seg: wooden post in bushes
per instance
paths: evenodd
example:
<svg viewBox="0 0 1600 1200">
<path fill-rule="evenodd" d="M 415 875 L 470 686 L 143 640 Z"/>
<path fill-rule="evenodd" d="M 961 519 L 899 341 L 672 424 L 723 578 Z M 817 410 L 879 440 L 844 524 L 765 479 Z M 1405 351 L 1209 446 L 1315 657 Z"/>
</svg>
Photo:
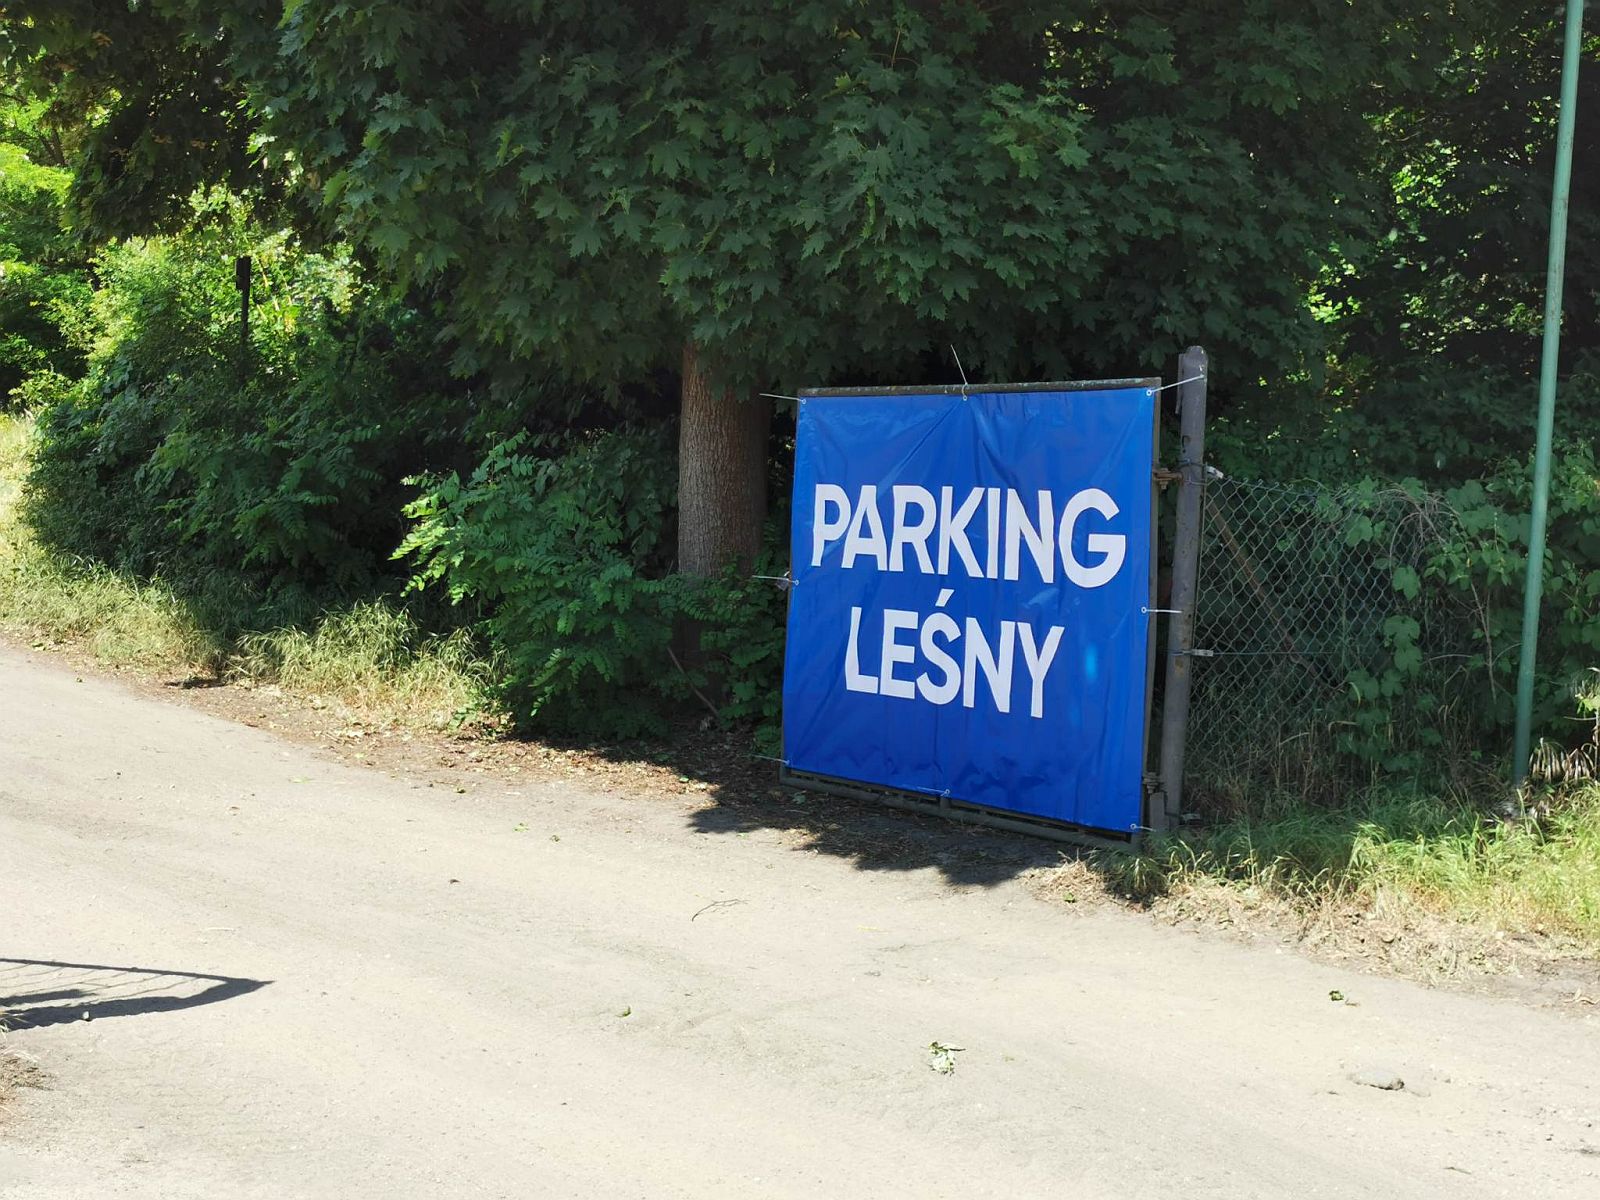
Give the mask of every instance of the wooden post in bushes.
<svg viewBox="0 0 1600 1200">
<path fill-rule="evenodd" d="M 235 283 L 240 295 L 240 328 L 239 375 L 241 383 L 248 378 L 250 359 L 250 334 L 249 330 L 252 278 L 252 259 L 247 255 L 236 256 L 235 267 Z"/>
<path fill-rule="evenodd" d="M 1179 486 L 1173 560 L 1169 621 L 1160 749 L 1160 781 L 1165 800 L 1162 812 L 1150 814 L 1153 829 L 1170 828 L 1181 820 L 1184 766 L 1187 734 L 1205 478 L 1204 449 L 1208 361 L 1205 351 L 1196 345 L 1180 355 L 1178 379 L 1185 381 L 1179 389 L 1180 441 L 1179 446 Z"/>
</svg>

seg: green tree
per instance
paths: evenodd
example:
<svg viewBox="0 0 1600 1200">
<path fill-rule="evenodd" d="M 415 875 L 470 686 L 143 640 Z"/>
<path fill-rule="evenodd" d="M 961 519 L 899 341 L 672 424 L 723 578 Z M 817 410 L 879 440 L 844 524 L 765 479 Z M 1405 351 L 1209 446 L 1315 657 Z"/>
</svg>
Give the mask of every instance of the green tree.
<svg viewBox="0 0 1600 1200">
<path fill-rule="evenodd" d="M 1439 46 L 1437 63 L 1407 92 L 1393 94 L 1372 110 L 1371 217 L 1376 235 L 1325 266 L 1311 296 L 1329 337 L 1328 368 L 1280 389 L 1273 402 L 1226 410 L 1209 443 L 1230 473 L 1284 477 L 1302 474 L 1328 481 L 1377 475 L 1454 484 L 1495 471 L 1507 455 L 1522 460 L 1531 447 L 1541 337 L 1561 43 L 1562 7 L 1535 0 L 1456 7 L 1457 34 Z M 1600 173 L 1577 170 L 1572 183 L 1558 427 L 1564 437 L 1591 442 L 1600 426 Z M 1600 34 L 1585 42 L 1576 119 L 1578 163 L 1600 157 Z"/>
<path fill-rule="evenodd" d="M 188 218 L 188 201 L 198 187 L 212 183 L 240 187 L 256 178 L 248 142 L 250 123 L 221 59 L 222 45 L 215 37 L 188 36 L 189 26 L 171 17 L 160 0 L 107 3 L 97 0 L 23 0 L 0 9 L 0 69 L 12 90 L 43 105 L 38 120 L 56 148 L 58 166 L 71 168 L 70 198 L 79 235 L 89 241 L 176 228 Z"/>
<path fill-rule="evenodd" d="M 680 566 L 699 573 L 756 548 L 765 482 L 765 409 L 750 393 L 845 377 L 920 373 L 954 341 L 974 375 L 1123 373 L 1162 364 L 1184 340 L 1207 340 L 1238 379 L 1267 379 L 1319 357 L 1322 337 L 1306 299 L 1320 268 L 1374 238 L 1371 111 L 1426 72 L 1446 31 L 1418 6 L 1163 0 L 1137 9 L 942 0 L 869 6 L 838 0 L 783 5 L 737 0 L 707 4 L 394 0 L 382 3 L 161 0 L 193 44 L 217 49 L 260 124 L 266 150 L 399 280 L 435 283 L 448 297 L 461 368 L 544 358 L 577 377 L 610 383 L 662 367 L 682 373 Z"/>
<path fill-rule="evenodd" d="M 74 332 L 90 295 L 82 246 L 67 231 L 65 195 L 70 183 L 58 143 L 41 119 L 43 105 L 0 90 L 0 407 L 29 378 L 36 375 L 72 376 L 82 369 L 83 356 Z"/>
<path fill-rule="evenodd" d="M 1445 8 L 1412 2 L 1158 0 L 1139 6 L 926 0 L 869 5 L 843 0 L 599 3 L 594 0 L 285 0 L 158 0 L 110 15 L 88 0 L 20 4 L 38 63 L 83 58 L 111 73 L 100 39 L 141 48 L 179 46 L 147 123 L 210 128 L 208 174 L 229 169 L 244 110 L 277 174 L 401 286 L 426 285 L 446 300 L 446 338 L 463 373 L 549 362 L 573 378 L 611 385 L 665 370 L 681 378 L 679 567 L 699 574 L 756 551 L 767 480 L 767 406 L 754 393 L 828 381 L 953 377 L 945 347 L 956 343 L 973 378 L 1133 373 L 1163 366 L 1185 341 L 1205 341 L 1238 385 L 1216 402 L 1266 412 L 1286 375 L 1316 376 L 1337 328 L 1328 317 L 1330 280 L 1371 261 L 1392 223 L 1392 113 L 1416 110 L 1499 6 L 1470 0 Z M 99 167 L 81 172 L 79 201 L 92 213 L 115 206 L 121 176 Z M 101 88 L 110 112 L 134 120 L 141 83 L 117 80 Z M 157 162 L 155 134 L 144 134 L 129 162 Z M 205 88 L 173 77 L 217 68 Z"/>
<path fill-rule="evenodd" d="M 1353 375 L 1347 421 L 1371 429 L 1374 446 L 1363 467 L 1397 474 L 1418 470 L 1455 479 L 1478 475 L 1503 454 L 1525 455 L 1532 443 L 1543 309 L 1560 68 L 1562 7 L 1533 0 L 1513 0 L 1494 9 L 1493 23 L 1457 49 L 1419 100 L 1384 113 L 1376 169 L 1392 181 L 1381 208 L 1387 234 L 1341 289 L 1340 356 Z M 1592 439 L 1600 429 L 1600 172 L 1577 170 L 1571 191 L 1562 348 L 1562 431 Z M 1576 124 L 1575 162 L 1600 162 L 1600 34 L 1585 43 Z M 1411 456 L 1383 454 L 1381 442 L 1403 427 Z"/>
</svg>

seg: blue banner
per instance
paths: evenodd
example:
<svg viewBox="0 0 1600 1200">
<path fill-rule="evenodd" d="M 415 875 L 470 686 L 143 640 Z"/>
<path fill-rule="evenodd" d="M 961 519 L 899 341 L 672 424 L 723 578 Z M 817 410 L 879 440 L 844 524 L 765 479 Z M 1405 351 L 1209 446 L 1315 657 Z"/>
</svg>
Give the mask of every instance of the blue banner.
<svg viewBox="0 0 1600 1200">
<path fill-rule="evenodd" d="M 1108 390 L 977 392 L 970 394 L 812 396 L 799 402 L 792 530 L 792 575 L 784 692 L 785 757 L 789 768 L 1120 832 L 1142 826 L 1155 391 L 1139 387 Z"/>
</svg>

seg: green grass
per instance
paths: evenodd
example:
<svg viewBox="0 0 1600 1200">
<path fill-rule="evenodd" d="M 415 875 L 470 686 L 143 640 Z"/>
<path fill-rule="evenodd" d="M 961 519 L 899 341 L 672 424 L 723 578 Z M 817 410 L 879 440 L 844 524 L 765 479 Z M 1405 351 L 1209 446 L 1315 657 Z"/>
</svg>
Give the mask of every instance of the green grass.
<svg viewBox="0 0 1600 1200">
<path fill-rule="evenodd" d="M 1543 812 L 1512 821 L 1501 820 L 1458 801 L 1373 790 L 1337 809 L 1300 811 L 1263 820 L 1238 819 L 1195 834 L 1158 840 L 1142 854 L 1110 865 L 1116 884 L 1145 898 L 1208 885 L 1247 890 L 1301 906 L 1347 901 L 1367 910 L 1382 908 L 1419 911 L 1508 933 L 1537 932 L 1564 936 L 1600 953 L 1600 785 L 1576 785 Z"/>
<path fill-rule="evenodd" d="M 34 423 L 24 415 L 0 413 L 0 631 L 24 641 L 71 645 L 114 667 L 221 672 L 231 679 L 273 684 L 371 721 L 442 729 L 490 709 L 490 665 L 477 655 L 464 630 L 442 636 L 425 633 L 409 613 L 389 601 L 371 600 L 324 612 L 304 622 L 274 623 L 251 630 L 250 612 L 230 612 L 228 621 L 204 620 L 182 593 L 160 580 L 140 580 L 98 564 L 63 559 L 40 546 L 22 517 L 20 502 L 29 462 Z M 243 633 L 218 633 L 222 625 L 244 627 Z"/>
</svg>

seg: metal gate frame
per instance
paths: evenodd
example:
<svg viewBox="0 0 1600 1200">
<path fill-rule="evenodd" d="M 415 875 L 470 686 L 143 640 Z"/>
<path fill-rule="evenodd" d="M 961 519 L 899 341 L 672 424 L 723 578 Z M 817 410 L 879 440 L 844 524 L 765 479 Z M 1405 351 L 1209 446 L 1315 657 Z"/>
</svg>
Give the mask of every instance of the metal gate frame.
<svg viewBox="0 0 1600 1200">
<path fill-rule="evenodd" d="M 1011 812 L 942 796 L 791 769 L 785 759 L 780 760 L 779 781 L 783 786 L 814 791 L 1065 842 L 1117 849 L 1136 849 L 1147 832 L 1167 830 L 1175 821 L 1181 797 L 1181 778 L 1188 695 L 1188 658 L 1193 632 L 1193 600 L 1198 562 L 1205 397 L 1205 352 L 1193 346 L 1181 357 L 1179 381 L 1183 431 L 1179 470 L 1175 475 L 1160 468 L 1160 405 L 1156 406 L 1152 449 L 1150 557 L 1147 607 L 1155 620 L 1159 555 L 1159 487 L 1175 478 L 1181 481 L 1174 559 L 1173 609 L 1180 610 L 1169 626 L 1169 648 L 1158 773 L 1142 775 L 1145 829 L 1125 834 Z M 1144 387 L 1162 391 L 1160 377 L 1005 384 L 800 389 L 798 397 L 872 397 L 1110 390 Z M 1149 768 L 1157 639 L 1154 625 L 1147 640 L 1144 740 L 1144 762 Z M 1174 686 L 1174 665 L 1182 662 L 1181 676 Z M 1179 584 L 1185 579 L 1181 602 Z"/>
</svg>

